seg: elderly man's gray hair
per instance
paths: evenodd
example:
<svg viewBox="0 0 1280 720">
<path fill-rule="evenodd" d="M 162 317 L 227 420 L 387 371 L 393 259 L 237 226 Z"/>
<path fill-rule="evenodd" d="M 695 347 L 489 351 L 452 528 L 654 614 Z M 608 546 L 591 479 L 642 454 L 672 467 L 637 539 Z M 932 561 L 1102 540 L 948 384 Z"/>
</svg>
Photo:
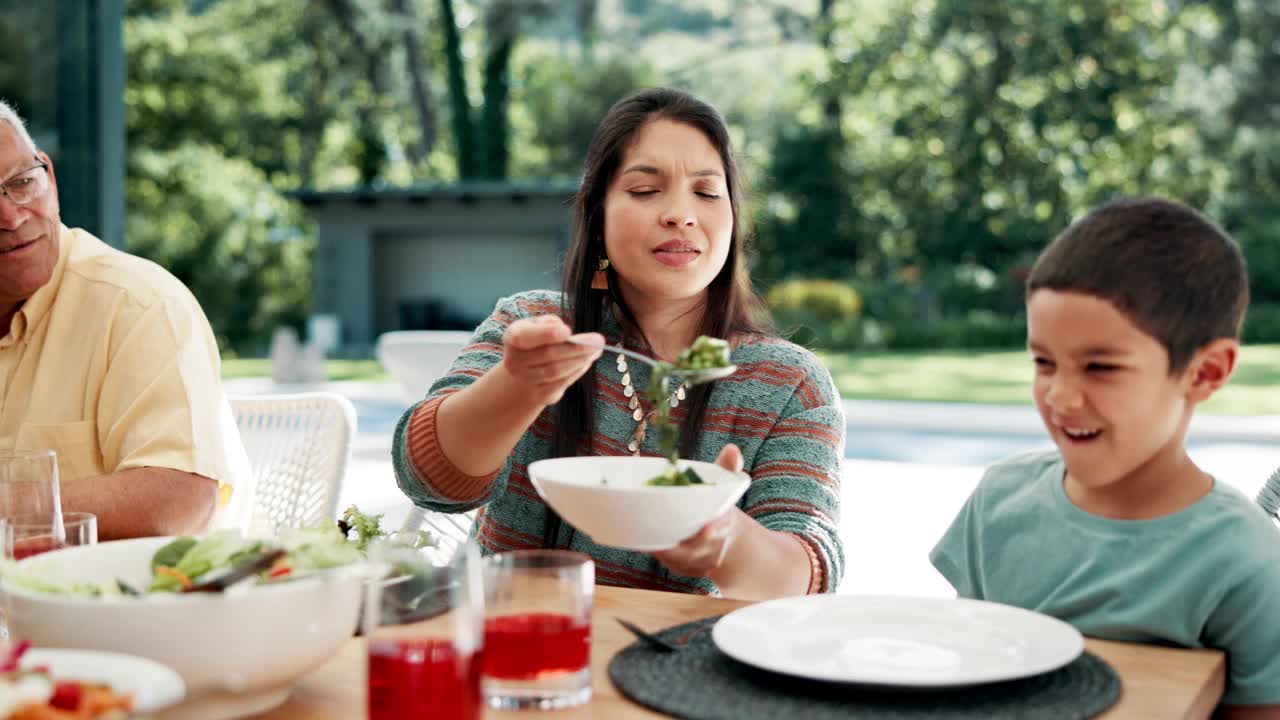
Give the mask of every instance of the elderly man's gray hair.
<svg viewBox="0 0 1280 720">
<path fill-rule="evenodd" d="M 34 155 L 36 152 L 36 146 L 29 133 L 23 120 L 12 107 L 12 106 L 0 98 L 0 121 L 7 123 L 15 129 L 19 136 L 26 144 Z"/>
</svg>

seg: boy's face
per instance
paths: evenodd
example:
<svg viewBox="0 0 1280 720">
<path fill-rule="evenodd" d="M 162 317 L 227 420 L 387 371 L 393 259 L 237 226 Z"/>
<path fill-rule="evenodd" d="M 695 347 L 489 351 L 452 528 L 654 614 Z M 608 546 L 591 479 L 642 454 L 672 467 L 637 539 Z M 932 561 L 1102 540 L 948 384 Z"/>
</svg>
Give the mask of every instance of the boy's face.
<svg viewBox="0 0 1280 720">
<path fill-rule="evenodd" d="M 1143 332 L 1109 302 L 1090 295 L 1041 289 L 1034 292 L 1027 301 L 1028 345 L 1035 364 L 1034 397 L 1042 419 L 1065 460 L 1069 477 L 1080 486 L 1096 491 L 1116 490 L 1124 480 L 1137 476 L 1148 466 L 1165 466 L 1160 460 L 1181 456 L 1183 439 L 1195 397 L 1187 373 L 1170 375 L 1168 352 L 1155 338 Z"/>
</svg>

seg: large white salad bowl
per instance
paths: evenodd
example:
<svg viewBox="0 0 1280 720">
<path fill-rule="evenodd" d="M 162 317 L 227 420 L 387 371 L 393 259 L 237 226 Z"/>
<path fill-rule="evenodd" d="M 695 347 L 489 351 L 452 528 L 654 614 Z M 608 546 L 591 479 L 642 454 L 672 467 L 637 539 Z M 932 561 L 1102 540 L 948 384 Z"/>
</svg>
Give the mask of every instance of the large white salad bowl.
<svg viewBox="0 0 1280 720">
<path fill-rule="evenodd" d="M 157 716 L 166 720 L 219 720 L 261 713 L 285 701 L 295 680 L 327 661 L 356 630 L 364 568 L 355 564 L 291 581 L 259 586 L 236 587 L 225 593 L 98 598 L 47 594 L 5 584 L 4 589 L 10 637 L 30 640 L 35 647 L 90 649 L 130 654 L 153 659 L 176 670 L 187 686 L 187 700 Z M 143 538 L 67 548 L 22 560 L 22 566 L 62 577 L 108 584 L 120 579 L 136 588 L 146 588 L 151 577 L 150 563 L 155 551 L 174 538 Z"/>
<path fill-rule="evenodd" d="M 734 505 L 750 486 L 750 477 L 744 473 L 733 473 L 715 464 L 697 461 L 679 460 L 678 469 L 692 467 L 706 484 L 685 486 L 650 486 L 645 483 L 666 470 L 667 460 L 655 457 L 593 456 L 548 459 L 531 463 L 528 468 L 531 481 L 539 494 L 565 521 L 600 545 L 650 552 L 672 548 Z"/>
</svg>

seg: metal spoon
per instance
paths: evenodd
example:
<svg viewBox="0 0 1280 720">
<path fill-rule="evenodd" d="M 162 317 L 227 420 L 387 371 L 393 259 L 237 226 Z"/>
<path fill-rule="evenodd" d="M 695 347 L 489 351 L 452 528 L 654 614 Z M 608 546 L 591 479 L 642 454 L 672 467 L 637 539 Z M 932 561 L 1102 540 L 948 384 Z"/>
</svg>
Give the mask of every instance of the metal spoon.
<svg viewBox="0 0 1280 720">
<path fill-rule="evenodd" d="M 695 369 L 678 369 L 673 366 L 669 374 L 679 379 L 690 386 L 715 381 L 733 374 L 737 368 L 736 364 L 722 367 Z M 571 336 L 566 342 L 586 347 L 600 348 L 612 352 L 616 352 L 646 364 L 651 367 L 657 367 L 657 361 L 644 355 L 615 345 L 599 343 L 593 343 Z"/>
</svg>

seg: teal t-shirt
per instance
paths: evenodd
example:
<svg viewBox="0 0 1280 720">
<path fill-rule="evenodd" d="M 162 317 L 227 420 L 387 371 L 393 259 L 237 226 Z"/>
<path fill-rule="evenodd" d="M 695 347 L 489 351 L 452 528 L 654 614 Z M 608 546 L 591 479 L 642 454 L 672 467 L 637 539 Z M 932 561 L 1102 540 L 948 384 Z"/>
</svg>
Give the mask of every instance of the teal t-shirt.
<svg viewBox="0 0 1280 720">
<path fill-rule="evenodd" d="M 1062 485 L 1066 467 L 1056 450 L 1017 456 L 991 467 L 932 553 L 931 561 L 963 597 L 994 601 L 1038 611 L 1071 623 L 1086 635 L 1104 639 L 1225 650 L 1228 658 L 1228 681 L 1223 703 L 1237 705 L 1280 704 L 1280 532 L 1259 507 L 1233 488 L 1216 481 L 1209 494 L 1181 512 L 1150 520 L 1113 520 L 1088 513 L 1070 502 Z"/>
</svg>

